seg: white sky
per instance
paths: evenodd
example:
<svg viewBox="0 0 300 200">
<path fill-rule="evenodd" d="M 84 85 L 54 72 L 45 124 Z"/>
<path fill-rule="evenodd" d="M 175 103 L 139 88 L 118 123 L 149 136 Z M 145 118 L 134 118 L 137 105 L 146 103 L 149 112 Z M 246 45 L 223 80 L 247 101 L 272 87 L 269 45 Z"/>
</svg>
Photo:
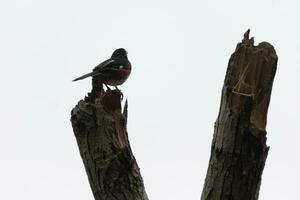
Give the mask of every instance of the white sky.
<svg viewBox="0 0 300 200">
<path fill-rule="evenodd" d="M 300 177 L 299 136 L 299 109 L 300 94 L 299 85 L 300 41 L 299 14 L 300 6 L 299 1 L 274 0 L 236 1 L 231 0 L 223 1 L 170 1 L 128 1 L 28 0 L 0 0 L 0 88 L 1 94 L 0 131 L 1 135 L 0 146 L 1 163 L 0 168 L 0 199 L 51 200 L 55 199 L 92 200 L 92 195 L 69 120 L 71 108 L 91 90 L 90 79 L 74 83 L 72 79 L 89 71 L 97 64 L 110 56 L 114 49 L 122 46 L 128 50 L 133 69 L 131 76 L 121 88 L 124 94 L 129 100 L 129 134 L 132 147 L 140 167 L 149 199 L 156 200 L 195 200 L 200 198 L 208 164 L 214 122 L 218 113 L 221 90 L 229 57 L 246 29 L 250 28 L 256 42 L 267 41 L 274 45 L 279 57 L 278 70 L 275 78 L 268 120 L 268 143 L 271 147 L 263 175 L 260 199 L 267 200 L 294 200 L 299 198 Z"/>
</svg>

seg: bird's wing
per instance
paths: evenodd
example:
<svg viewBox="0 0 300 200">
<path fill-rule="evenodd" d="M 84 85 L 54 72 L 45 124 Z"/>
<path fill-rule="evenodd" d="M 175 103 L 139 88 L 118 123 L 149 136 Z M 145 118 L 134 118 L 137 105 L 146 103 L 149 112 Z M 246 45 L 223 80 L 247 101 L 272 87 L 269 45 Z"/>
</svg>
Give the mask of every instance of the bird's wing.
<svg viewBox="0 0 300 200">
<path fill-rule="evenodd" d="M 111 63 L 116 62 L 112 59 L 109 59 L 101 63 L 94 68 L 92 72 L 88 73 L 77 78 L 72 81 L 76 81 L 81 80 L 83 79 L 91 76 L 99 75 L 97 74 L 101 73 L 101 69 L 106 66 L 107 66 Z"/>
<path fill-rule="evenodd" d="M 95 76 L 99 74 L 103 74 L 120 70 L 121 69 L 128 64 L 128 61 L 127 61 L 123 59 L 114 58 L 114 59 L 111 58 L 101 63 L 94 68 L 92 72 L 89 73 L 79 77 L 73 80 L 74 81 L 80 80 L 91 76 Z"/>
<path fill-rule="evenodd" d="M 92 70 L 101 73 L 103 73 L 111 71 L 117 71 L 121 69 L 125 66 L 128 65 L 128 61 L 127 61 L 123 59 L 113 58 L 113 59 L 111 58 L 101 63 Z"/>
<path fill-rule="evenodd" d="M 114 63 L 116 61 L 113 59 L 110 59 L 106 60 L 103 62 L 97 65 L 93 70 L 94 71 L 98 71 L 105 67 L 106 67 Z"/>
</svg>

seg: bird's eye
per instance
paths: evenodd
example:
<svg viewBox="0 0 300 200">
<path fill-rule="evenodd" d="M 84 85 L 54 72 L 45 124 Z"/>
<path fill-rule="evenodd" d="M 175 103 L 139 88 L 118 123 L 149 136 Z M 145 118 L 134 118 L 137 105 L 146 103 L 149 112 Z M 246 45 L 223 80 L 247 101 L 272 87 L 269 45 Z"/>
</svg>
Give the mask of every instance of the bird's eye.
<svg viewBox="0 0 300 200">
<path fill-rule="evenodd" d="M 121 69 L 125 66 L 121 65 L 120 64 L 119 69 Z"/>
</svg>

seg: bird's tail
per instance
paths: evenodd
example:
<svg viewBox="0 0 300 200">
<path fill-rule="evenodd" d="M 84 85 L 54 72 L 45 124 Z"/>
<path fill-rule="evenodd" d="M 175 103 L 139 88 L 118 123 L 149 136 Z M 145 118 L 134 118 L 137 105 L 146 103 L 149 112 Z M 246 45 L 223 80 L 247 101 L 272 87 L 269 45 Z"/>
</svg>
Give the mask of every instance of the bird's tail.
<svg viewBox="0 0 300 200">
<path fill-rule="evenodd" d="M 82 79 L 92 76 L 94 76 L 100 73 L 96 71 L 92 72 L 91 72 L 82 76 L 79 77 L 73 80 L 74 81 L 82 80 Z"/>
</svg>

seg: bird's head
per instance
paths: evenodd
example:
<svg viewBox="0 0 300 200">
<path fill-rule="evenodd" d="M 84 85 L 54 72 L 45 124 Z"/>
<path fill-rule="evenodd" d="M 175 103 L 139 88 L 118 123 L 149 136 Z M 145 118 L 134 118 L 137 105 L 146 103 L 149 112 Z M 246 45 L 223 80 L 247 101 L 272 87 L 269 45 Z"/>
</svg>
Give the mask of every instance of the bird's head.
<svg viewBox="0 0 300 200">
<path fill-rule="evenodd" d="M 114 58 L 119 58 L 128 59 L 127 56 L 127 51 L 123 48 L 118 48 L 120 49 L 116 49 L 113 53 L 111 57 Z"/>
</svg>

